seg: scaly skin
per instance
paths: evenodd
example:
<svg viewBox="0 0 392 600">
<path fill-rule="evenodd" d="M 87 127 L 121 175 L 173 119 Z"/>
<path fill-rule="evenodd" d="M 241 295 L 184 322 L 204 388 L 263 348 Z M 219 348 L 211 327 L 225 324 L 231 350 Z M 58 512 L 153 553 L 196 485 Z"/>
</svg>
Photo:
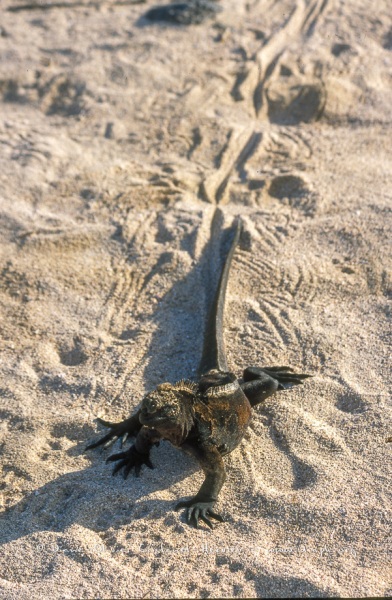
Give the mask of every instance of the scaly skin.
<svg viewBox="0 0 392 600">
<path fill-rule="evenodd" d="M 235 375 L 228 371 L 223 338 L 223 318 L 225 294 L 231 262 L 241 231 L 241 221 L 237 222 L 230 248 L 226 256 L 206 327 L 204 348 L 199 370 L 199 382 L 181 381 L 175 384 L 163 383 L 145 396 L 138 411 L 131 417 L 119 423 L 99 422 L 110 428 L 109 433 L 96 442 L 89 445 L 86 449 L 91 449 L 101 445 L 106 448 L 120 438 L 124 441 L 127 436 L 136 436 L 135 443 L 127 450 L 109 457 L 107 461 L 118 461 L 113 470 L 113 475 L 122 469 L 124 478 L 133 470 L 138 477 L 143 465 L 153 468 L 150 458 L 150 449 L 164 439 L 194 456 L 203 470 L 205 479 L 197 494 L 189 500 L 179 502 L 175 508 L 187 508 L 187 522 L 198 528 L 200 520 L 213 529 L 212 519 L 223 521 L 222 517 L 213 510 L 226 476 L 222 457 L 235 449 L 242 440 L 251 418 L 251 408 L 262 402 L 277 391 L 302 383 L 309 375 L 293 373 L 291 367 L 249 367 L 244 371 L 242 380 L 237 379 Z"/>
</svg>

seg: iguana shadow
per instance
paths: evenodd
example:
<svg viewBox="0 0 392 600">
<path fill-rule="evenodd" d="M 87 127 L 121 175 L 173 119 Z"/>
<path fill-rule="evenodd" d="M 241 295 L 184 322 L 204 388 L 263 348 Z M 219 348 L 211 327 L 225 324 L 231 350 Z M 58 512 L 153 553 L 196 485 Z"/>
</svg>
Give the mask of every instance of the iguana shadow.
<svg viewBox="0 0 392 600">
<path fill-rule="evenodd" d="M 166 381 L 173 383 L 182 379 L 196 379 L 203 348 L 204 332 L 207 324 L 208 312 L 217 288 L 223 263 L 232 239 L 233 231 L 229 228 L 223 229 L 224 216 L 221 210 L 217 209 L 212 220 L 210 237 L 199 257 L 195 257 L 195 263 L 188 274 L 173 284 L 160 301 L 153 319 L 155 330 L 148 348 L 149 361 L 144 371 L 144 379 L 149 385 L 149 391 L 157 385 Z M 182 247 L 195 245 L 195 240 L 184 240 Z M 189 248 L 189 253 L 193 254 L 194 250 Z"/>
<path fill-rule="evenodd" d="M 174 495 L 172 500 L 150 497 L 160 491 L 169 489 L 196 471 L 198 467 L 189 457 L 175 449 L 168 443 L 163 443 L 160 448 L 160 457 L 157 451 L 153 452 L 152 459 L 157 468 L 153 470 L 146 469 L 139 478 L 131 474 L 125 481 L 120 474 L 112 478 L 110 466 L 102 460 L 110 453 L 96 451 L 96 456 L 91 457 L 92 464 L 86 468 L 62 475 L 31 492 L 16 504 L 0 513 L 0 545 L 40 531 L 63 532 L 75 523 L 96 532 L 102 532 L 110 528 L 119 529 L 139 519 L 148 520 L 167 514 L 168 523 L 172 523 L 181 528 L 181 522 L 172 515 L 177 499 Z M 164 469 L 164 478 L 160 469 Z"/>
</svg>

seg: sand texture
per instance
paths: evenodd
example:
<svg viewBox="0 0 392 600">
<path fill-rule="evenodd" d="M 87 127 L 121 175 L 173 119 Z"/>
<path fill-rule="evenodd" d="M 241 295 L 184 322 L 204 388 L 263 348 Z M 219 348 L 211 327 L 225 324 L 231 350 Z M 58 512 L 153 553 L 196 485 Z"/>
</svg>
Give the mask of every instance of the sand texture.
<svg viewBox="0 0 392 600">
<path fill-rule="evenodd" d="M 144 19 L 143 14 L 164 1 L 77 0 L 2 0 L 0 28 L 0 435 L 1 458 L 0 599 L 72 598 L 343 597 L 391 595 L 391 443 L 390 369 L 392 154 L 392 25 L 390 1 L 361 0 L 219 0 L 220 8 L 198 25 L 170 25 Z M 297 388 L 277 394 L 255 410 L 249 430 L 239 447 L 225 459 L 228 477 L 215 508 L 227 518 L 213 530 L 187 526 L 183 512 L 174 512 L 175 502 L 195 494 L 204 477 L 196 462 L 166 442 L 152 451 L 153 470 L 145 469 L 140 478 L 113 477 L 105 458 L 118 449 L 84 452 L 85 445 L 105 433 L 96 416 L 117 421 L 129 415 L 147 392 L 160 383 L 194 376 L 202 348 L 202 327 L 206 312 L 204 260 L 213 215 L 218 206 L 219 230 L 210 250 L 215 261 L 221 232 L 241 214 L 245 230 L 231 270 L 225 318 L 225 337 L 230 368 L 240 376 L 244 367 L 283 364 L 316 376 Z"/>
</svg>

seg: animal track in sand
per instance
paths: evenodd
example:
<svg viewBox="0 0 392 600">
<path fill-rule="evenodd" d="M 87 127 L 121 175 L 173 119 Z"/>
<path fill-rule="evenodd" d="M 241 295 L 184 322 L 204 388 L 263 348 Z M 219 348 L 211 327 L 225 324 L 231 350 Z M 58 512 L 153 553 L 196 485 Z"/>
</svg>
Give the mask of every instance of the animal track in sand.
<svg viewBox="0 0 392 600">
<path fill-rule="evenodd" d="M 270 122 L 282 125 L 295 125 L 302 122 L 307 123 L 313 122 L 319 120 L 323 113 L 326 101 L 326 94 L 324 84 L 320 81 L 306 81 L 293 77 L 280 77 L 270 84 L 266 92 L 266 96 L 268 107 L 268 117 Z"/>
<path fill-rule="evenodd" d="M 254 279 L 261 279 L 264 281 L 270 295 L 271 290 L 275 290 L 278 280 L 278 273 L 279 273 L 277 264 L 272 260 L 266 256 L 259 258 L 253 255 L 249 256 L 245 253 L 238 253 L 234 261 L 239 264 L 241 269 L 250 281 Z"/>
<path fill-rule="evenodd" d="M 93 94 L 88 90 L 85 82 L 71 71 L 66 64 L 63 71 L 53 75 L 48 72 L 38 70 L 33 74 L 24 74 L 18 77 L 7 77 L 0 79 L 0 101 L 10 103 L 29 104 L 39 108 L 47 116 L 57 115 L 65 117 L 75 117 L 88 112 L 88 103 L 92 101 Z M 124 68 L 121 72 L 121 65 L 117 65 L 109 75 L 111 79 L 117 78 L 115 82 L 120 82 L 124 85 L 128 85 L 128 81 L 133 78 L 133 70 L 129 68 L 130 74 Z M 67 52 L 65 50 L 57 52 Z"/>
<path fill-rule="evenodd" d="M 284 298 L 280 298 L 274 302 L 263 299 L 260 302 L 252 301 L 247 312 L 248 332 L 252 324 L 253 332 L 258 332 L 258 336 L 262 339 L 265 350 L 272 352 L 276 350 L 277 345 L 285 349 L 298 344 L 297 334 L 295 328 L 291 322 L 290 317 L 287 311 L 283 310 L 285 303 Z"/>
<path fill-rule="evenodd" d="M 342 54 L 351 50 L 351 46 L 345 43 L 336 43 L 331 47 L 331 52 L 334 56 L 338 57 Z"/>
<path fill-rule="evenodd" d="M 277 214 L 275 210 L 272 220 L 271 213 L 267 213 L 255 214 L 255 221 L 254 226 L 256 231 L 255 235 L 263 247 L 263 254 L 265 254 L 275 250 L 281 249 L 281 245 L 285 242 L 290 231 L 290 217 L 286 214 Z"/>
<path fill-rule="evenodd" d="M 232 130 L 228 136 L 228 141 L 216 157 L 217 168 L 202 181 L 200 188 L 200 194 L 201 198 L 211 203 L 222 204 L 226 203 L 228 199 L 227 191 L 230 178 L 234 172 L 237 172 L 239 179 L 246 180 L 245 164 L 257 149 L 261 141 L 262 137 L 260 133 L 254 131 L 253 127 L 248 127 L 241 130 Z"/>
<path fill-rule="evenodd" d="M 85 110 L 85 96 L 86 84 L 64 74 L 60 74 L 55 76 L 38 91 L 41 98 L 41 104 L 42 108 L 47 115 L 77 116 Z"/>
<path fill-rule="evenodd" d="M 19 93 L 19 88 L 18 81 L 12 78 L 8 78 L 0 80 L 0 90 L 1 100 L 4 102 L 17 102 L 22 100 L 22 99 Z"/>
<path fill-rule="evenodd" d="M 308 216 L 312 216 L 317 211 L 317 202 L 315 196 L 311 192 L 305 180 L 301 176 L 286 174 L 276 176 L 271 181 L 268 188 L 268 195 L 283 202 L 286 201 L 291 207 L 301 211 L 303 213 Z"/>
<path fill-rule="evenodd" d="M 88 360 L 88 356 L 80 346 L 78 342 L 74 342 L 73 347 L 65 346 L 59 350 L 59 354 L 60 362 L 65 366 L 70 367 L 77 366 L 84 363 Z"/>
<path fill-rule="evenodd" d="M 235 99 L 248 98 L 252 97 L 253 109 L 257 116 L 261 118 L 269 118 L 269 110 L 267 92 L 268 88 L 271 97 L 272 88 L 277 85 L 276 89 L 282 88 L 282 78 L 277 74 L 282 56 L 289 46 L 304 38 L 311 36 L 317 23 L 328 4 L 328 0 L 311 0 L 307 2 L 299 0 L 293 5 L 295 6 L 282 25 L 265 40 L 260 48 L 255 54 L 255 59 L 247 74 L 241 73 L 232 91 Z M 295 89 L 289 97 L 285 107 L 291 107 L 292 117 L 299 120 L 293 122 L 300 122 L 308 119 L 312 120 L 320 107 L 322 94 L 320 89 L 307 89 L 306 86 L 317 85 L 312 82 L 302 81 L 298 84 L 305 89 L 297 91 L 297 95 L 303 98 L 294 102 Z M 303 99 L 307 96 L 308 102 L 311 98 L 312 111 L 309 115 Z M 291 74 L 290 68 L 286 73 Z"/>
<path fill-rule="evenodd" d="M 305 302 L 312 302 L 317 293 L 319 282 L 316 266 L 304 256 L 300 257 L 296 257 L 296 260 L 291 261 L 287 264 L 282 264 L 281 271 L 281 277 L 279 287 L 283 290 L 287 290 L 296 301 Z"/>
<path fill-rule="evenodd" d="M 279 175 L 272 180 L 269 186 L 268 193 L 273 197 L 278 199 L 289 198 L 299 198 L 306 194 L 308 191 L 305 181 L 301 177 L 293 175 Z"/>
<path fill-rule="evenodd" d="M 263 182 L 266 187 L 270 182 L 272 173 L 276 175 L 288 176 L 292 172 L 301 172 L 306 170 L 306 166 L 313 153 L 309 139 L 307 134 L 289 126 L 273 126 L 267 131 L 263 132 L 263 139 L 254 156 L 247 163 L 248 172 L 253 175 L 257 173 L 259 183 Z M 302 177 L 292 173 L 290 176 Z M 306 188 L 306 182 L 301 186 Z"/>
</svg>

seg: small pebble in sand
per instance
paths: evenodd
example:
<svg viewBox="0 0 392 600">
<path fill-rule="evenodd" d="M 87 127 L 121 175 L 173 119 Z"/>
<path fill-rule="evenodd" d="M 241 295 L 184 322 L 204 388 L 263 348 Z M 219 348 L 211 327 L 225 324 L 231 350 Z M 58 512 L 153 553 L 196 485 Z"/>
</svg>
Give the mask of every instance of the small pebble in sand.
<svg viewBox="0 0 392 600">
<path fill-rule="evenodd" d="M 171 23 L 184 25 L 199 24 L 212 17 L 223 9 L 214 2 L 209 0 L 189 0 L 191 1 L 180 3 L 175 3 L 157 7 L 151 9 L 145 14 L 145 18 L 151 21 L 161 21 Z"/>
</svg>

